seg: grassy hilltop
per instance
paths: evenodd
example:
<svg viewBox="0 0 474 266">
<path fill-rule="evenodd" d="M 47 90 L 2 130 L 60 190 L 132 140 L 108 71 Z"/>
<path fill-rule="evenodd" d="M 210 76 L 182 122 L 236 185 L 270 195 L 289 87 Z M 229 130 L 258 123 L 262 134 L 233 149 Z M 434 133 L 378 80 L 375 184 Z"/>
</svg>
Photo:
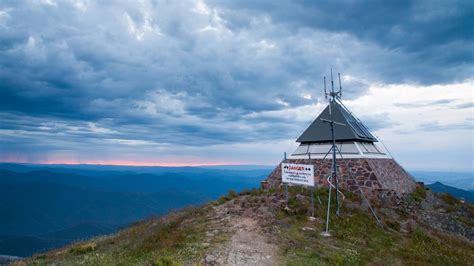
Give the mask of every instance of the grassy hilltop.
<svg viewBox="0 0 474 266">
<path fill-rule="evenodd" d="M 316 220 L 308 220 L 310 202 L 309 191 L 299 187 L 292 187 L 290 191 L 289 210 L 284 209 L 284 195 L 282 191 L 265 191 L 256 190 L 244 191 L 239 194 L 232 192 L 216 201 L 200 207 L 185 209 L 160 218 L 153 218 L 135 224 L 115 234 L 77 243 L 43 254 L 38 254 L 27 260 L 14 262 L 18 264 L 41 264 L 132 265 L 161 265 L 245 263 L 295 265 L 332 265 L 361 264 L 470 265 L 474 259 L 473 227 L 474 223 L 474 206 L 445 194 L 436 195 L 422 186 L 400 204 L 392 207 L 374 206 L 379 224 L 364 202 L 355 194 L 346 194 L 339 217 L 331 216 L 330 237 L 320 235 L 324 228 L 327 193 L 325 189 L 317 190 L 314 195 Z"/>
</svg>

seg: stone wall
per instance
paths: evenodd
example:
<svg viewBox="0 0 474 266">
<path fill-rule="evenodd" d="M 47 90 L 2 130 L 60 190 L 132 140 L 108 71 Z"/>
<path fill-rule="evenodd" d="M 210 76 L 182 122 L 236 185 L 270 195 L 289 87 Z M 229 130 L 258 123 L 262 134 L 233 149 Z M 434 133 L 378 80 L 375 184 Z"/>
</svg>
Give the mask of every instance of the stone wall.
<svg viewBox="0 0 474 266">
<path fill-rule="evenodd" d="M 367 161 L 373 171 L 377 177 L 378 181 L 382 184 L 382 189 L 387 189 L 394 190 L 401 193 L 409 193 L 414 191 L 416 187 L 416 183 L 414 178 L 403 169 L 395 160 L 391 159 L 368 159 Z"/>
<path fill-rule="evenodd" d="M 411 192 L 415 189 L 416 184 L 413 178 L 398 164 L 392 159 L 380 159 L 358 158 L 356 159 L 337 159 L 338 171 L 338 179 L 341 190 L 349 191 L 360 194 L 364 192 L 364 196 L 370 197 L 374 196 L 379 198 L 384 190 L 384 196 L 390 191 L 394 192 L 389 194 L 399 195 Z M 331 172 L 331 165 L 332 161 L 329 159 L 287 159 L 281 163 L 314 164 L 314 169 L 315 183 L 319 186 L 328 186 L 327 179 Z M 281 184 L 281 164 L 279 164 L 262 184 L 263 189 L 278 188 Z"/>
</svg>

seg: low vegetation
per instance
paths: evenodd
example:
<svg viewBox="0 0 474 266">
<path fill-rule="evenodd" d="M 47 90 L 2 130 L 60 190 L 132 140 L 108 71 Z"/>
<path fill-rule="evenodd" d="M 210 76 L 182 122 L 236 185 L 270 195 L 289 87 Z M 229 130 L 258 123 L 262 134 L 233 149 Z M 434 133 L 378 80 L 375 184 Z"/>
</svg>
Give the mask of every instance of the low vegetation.
<svg viewBox="0 0 474 266">
<path fill-rule="evenodd" d="M 420 202 L 424 199 L 426 198 L 427 192 L 425 187 L 420 185 L 417 185 L 414 192 L 411 195 L 414 200 L 418 202 Z"/>
<path fill-rule="evenodd" d="M 439 232 L 417 225 L 408 228 L 406 232 L 401 231 L 400 224 L 403 220 L 399 221 L 388 219 L 379 213 L 379 217 L 383 219 L 383 226 L 379 225 L 374 217 L 360 207 L 357 201 L 350 201 L 350 204 L 342 204 L 340 217 L 331 216 L 330 225 L 331 237 L 322 236 L 321 232 L 325 231 L 325 227 L 327 190 L 317 190 L 314 195 L 321 200 L 321 204 L 316 204 L 315 212 L 317 219 L 313 221 L 308 220 L 303 214 L 304 210 L 308 207 L 306 202 L 299 202 L 295 200 L 290 200 L 290 208 L 295 211 L 279 211 L 276 216 L 284 225 L 277 227 L 283 240 L 282 255 L 288 265 L 315 265 L 328 264 L 343 265 L 364 264 L 452 265 L 470 265 L 474 258 L 474 245 L 462 237 Z M 421 198 L 426 198 L 426 189 L 414 191 Z M 290 194 L 293 199 L 296 197 L 295 190 L 290 190 Z M 297 191 L 300 195 L 308 192 Z"/>
<path fill-rule="evenodd" d="M 211 221 L 215 219 L 214 207 L 238 205 L 256 212 L 262 206 L 268 209 L 270 214 L 261 225 L 271 241 L 277 245 L 280 253 L 279 260 L 283 265 L 362 265 L 366 264 L 439 265 L 471 265 L 474 260 L 474 245 L 463 237 L 438 231 L 418 223 L 407 213 L 390 209 L 378 209 L 377 214 L 382 223 L 378 223 L 372 214 L 364 208 L 360 198 L 354 194 L 347 193 L 341 207 L 341 216 L 331 215 L 329 231 L 332 236 L 326 237 L 320 234 L 325 230 L 325 224 L 328 193 L 327 189 L 315 190 L 313 195 L 315 219 L 307 219 L 311 212 L 310 190 L 299 187 L 290 187 L 288 205 L 289 209 L 284 208 L 284 190 L 276 191 L 246 190 L 239 193 L 232 191 L 215 202 L 199 208 L 190 208 L 159 218 L 150 219 L 133 225 L 129 228 L 114 235 L 98 238 L 85 242 L 78 243 L 34 257 L 26 263 L 33 264 L 47 264 L 52 262 L 64 264 L 117 265 L 143 264 L 150 265 L 176 265 L 200 263 L 208 249 L 227 241 L 229 236 L 218 231 L 210 243 L 205 238 L 209 231 Z M 422 202 L 427 196 L 427 192 L 422 186 L 411 195 L 415 201 Z M 449 205 L 456 206 L 460 204 L 457 199 L 444 195 L 440 198 Z M 269 204 L 272 198 L 277 198 L 274 205 Z M 335 205 L 333 203 L 331 213 L 335 214 Z"/>
<path fill-rule="evenodd" d="M 205 247 L 201 245 L 206 229 L 208 218 L 213 209 L 208 206 L 204 206 L 200 208 L 190 208 L 174 213 L 162 218 L 153 218 L 135 224 L 127 229 L 110 236 L 102 237 L 86 242 L 80 242 L 58 250 L 53 250 L 45 254 L 34 256 L 27 264 L 48 264 L 53 262 L 68 265 L 74 264 L 99 265 L 130 265 L 137 264 L 160 265 L 180 265 L 188 261 L 201 257 Z"/>
</svg>

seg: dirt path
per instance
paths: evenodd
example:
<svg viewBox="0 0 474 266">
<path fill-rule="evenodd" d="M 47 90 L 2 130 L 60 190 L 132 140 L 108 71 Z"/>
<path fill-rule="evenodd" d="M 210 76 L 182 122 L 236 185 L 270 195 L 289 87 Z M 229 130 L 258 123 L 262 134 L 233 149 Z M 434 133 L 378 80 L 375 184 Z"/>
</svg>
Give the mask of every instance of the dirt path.
<svg viewBox="0 0 474 266">
<path fill-rule="evenodd" d="M 230 231 L 232 235 L 228 241 L 209 251 L 205 257 L 204 264 L 211 265 L 277 265 L 277 249 L 275 245 L 268 243 L 267 239 L 263 234 L 259 232 L 259 227 L 257 222 L 254 218 L 241 215 L 230 214 L 226 212 L 226 226 L 230 227 Z M 215 210 L 218 212 L 222 212 L 224 210 Z"/>
</svg>

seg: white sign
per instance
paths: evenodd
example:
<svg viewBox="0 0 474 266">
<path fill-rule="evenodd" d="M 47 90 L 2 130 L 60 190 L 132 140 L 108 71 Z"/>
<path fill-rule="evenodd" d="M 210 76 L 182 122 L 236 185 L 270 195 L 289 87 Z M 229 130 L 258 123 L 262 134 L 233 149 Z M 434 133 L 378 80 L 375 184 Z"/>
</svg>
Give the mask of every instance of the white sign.
<svg viewBox="0 0 474 266">
<path fill-rule="evenodd" d="M 310 186 L 314 186 L 314 165 L 296 164 L 282 163 L 282 182 Z"/>
</svg>

